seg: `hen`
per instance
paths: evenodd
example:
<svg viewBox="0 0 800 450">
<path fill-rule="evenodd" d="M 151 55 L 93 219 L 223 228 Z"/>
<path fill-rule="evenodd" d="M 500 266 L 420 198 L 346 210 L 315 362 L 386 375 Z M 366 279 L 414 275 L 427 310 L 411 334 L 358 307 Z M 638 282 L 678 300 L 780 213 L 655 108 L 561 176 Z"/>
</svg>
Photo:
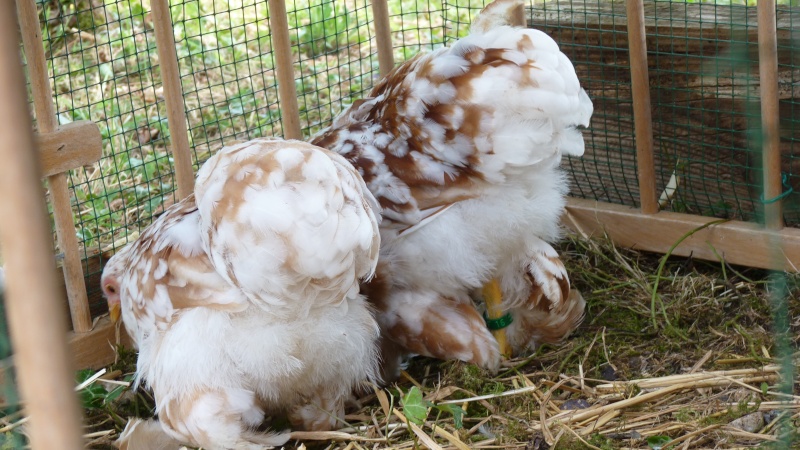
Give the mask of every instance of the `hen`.
<svg viewBox="0 0 800 450">
<path fill-rule="evenodd" d="M 266 413 L 286 412 L 293 427 L 315 430 L 328 430 L 343 419 L 344 401 L 357 384 L 378 378 L 377 342 L 379 329 L 365 300 L 359 293 L 359 280 L 370 277 L 377 263 L 379 240 L 376 202 L 353 167 L 334 153 L 298 141 L 256 140 L 223 149 L 200 168 L 194 194 L 169 208 L 133 243 L 111 258 L 103 272 L 102 285 L 113 318 L 121 317 L 138 350 L 137 383 L 142 379 L 153 389 L 158 417 L 164 431 L 175 440 L 207 449 L 246 449 L 283 444 L 289 436 L 260 434 L 252 430 L 261 423 Z M 124 444 L 136 441 L 136 429 L 152 434 L 153 425 L 131 422 Z"/>
<path fill-rule="evenodd" d="M 572 64 L 551 38 L 541 31 L 508 26 L 523 10 L 522 0 L 498 0 L 486 7 L 473 22 L 470 35 L 449 47 L 419 55 L 396 68 L 375 87 L 368 98 L 356 102 L 311 140 L 314 144 L 336 151 L 356 166 L 383 209 L 381 260 L 375 279 L 363 291 L 375 305 L 381 328 L 385 378 L 396 376 L 399 358 L 408 352 L 445 359 L 460 359 L 494 370 L 500 362 L 498 346 L 471 299 L 483 284 L 495 279 L 503 292 L 503 307 L 514 318 L 506 333 L 515 353 L 523 352 L 543 342 L 559 342 L 581 322 L 585 304 L 578 291 L 571 290 L 566 270 L 550 243 L 559 238 L 559 218 L 563 211 L 568 184 L 559 166 L 563 155 L 581 156 L 585 148 L 580 126 L 588 126 L 594 107 L 579 82 Z"/>
</svg>

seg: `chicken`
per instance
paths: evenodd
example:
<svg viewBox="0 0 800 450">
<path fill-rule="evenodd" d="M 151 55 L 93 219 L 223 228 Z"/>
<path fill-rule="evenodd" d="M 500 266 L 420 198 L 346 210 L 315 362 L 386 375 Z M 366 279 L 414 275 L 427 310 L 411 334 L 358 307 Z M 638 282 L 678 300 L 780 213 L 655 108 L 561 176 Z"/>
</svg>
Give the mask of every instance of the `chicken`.
<svg viewBox="0 0 800 450">
<path fill-rule="evenodd" d="M 582 321 L 585 304 L 580 294 L 571 288 L 564 265 L 550 243 L 558 239 L 568 183 L 559 165 L 563 155 L 581 156 L 585 145 L 579 126 L 588 127 L 593 107 L 570 62 L 551 38 L 541 31 L 508 26 L 523 6 L 521 0 L 498 0 L 486 7 L 473 22 L 470 34 L 450 47 L 419 55 L 397 67 L 376 85 L 368 98 L 356 101 L 310 141 L 337 152 L 354 164 L 383 208 L 381 259 L 376 278 L 363 289 L 376 309 L 381 328 L 385 378 L 396 376 L 399 359 L 409 352 L 443 359 L 459 359 L 495 370 L 500 360 L 498 346 L 471 298 L 485 283 L 496 279 L 502 290 L 504 307 L 513 320 L 506 333 L 515 353 L 525 352 L 542 343 L 558 343 Z"/>
<path fill-rule="evenodd" d="M 194 194 L 169 208 L 132 243 L 109 260 L 101 279 L 113 320 L 120 316 L 138 349 L 137 382 L 144 380 L 153 390 L 158 418 L 169 438 L 206 449 L 246 449 L 283 444 L 289 436 L 254 433 L 266 414 L 286 412 L 293 427 L 312 430 L 329 430 L 342 421 L 344 404 L 355 387 L 366 381 L 377 382 L 379 328 L 366 301 L 359 293 L 359 283 L 375 271 L 380 243 L 377 203 L 354 168 L 338 155 L 302 142 L 262 139 L 225 148 L 206 162 L 199 172 Z M 136 442 L 136 428 L 152 433 L 152 425 L 131 424 L 125 442 Z"/>
</svg>

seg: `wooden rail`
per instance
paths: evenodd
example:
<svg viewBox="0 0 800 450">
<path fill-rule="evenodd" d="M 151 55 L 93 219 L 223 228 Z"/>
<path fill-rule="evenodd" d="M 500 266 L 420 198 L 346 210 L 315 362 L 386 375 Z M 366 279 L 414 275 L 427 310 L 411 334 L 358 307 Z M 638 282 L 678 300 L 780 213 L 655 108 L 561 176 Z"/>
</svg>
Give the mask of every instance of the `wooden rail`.
<svg viewBox="0 0 800 450">
<path fill-rule="evenodd" d="M 28 109 L 25 80 L 19 59 L 19 38 L 16 17 L 18 12 L 23 26 L 32 25 L 38 30 L 38 20 L 31 23 L 29 13 L 36 10 L 34 0 L 21 0 L 17 11 L 11 1 L 0 2 L 0 99 L 0 182 L 0 218 L 0 244 L 4 250 L 6 276 L 5 307 L 14 354 L 19 389 L 29 420 L 27 432 L 32 450 L 60 449 L 76 450 L 83 449 L 81 415 L 73 383 L 73 370 L 65 339 L 66 328 L 61 306 L 63 301 L 58 291 L 56 274 L 53 268 L 52 236 L 41 190 L 41 177 Z M 56 129 L 52 109 L 40 104 L 49 96 L 39 93 L 40 126 Z M 41 48 L 41 35 L 31 43 Z M 74 237 L 74 225 L 69 221 L 70 234 Z M 50 87 L 38 85 L 49 95 Z M 30 47 L 32 35 L 26 41 Z M 32 53 L 27 53 L 30 65 Z"/>
<path fill-rule="evenodd" d="M 667 253 L 671 247 L 687 235 L 691 234 L 672 251 L 673 255 L 716 261 L 721 257 L 731 264 L 796 272 L 800 271 L 800 228 L 785 228 L 776 233 L 782 244 L 779 248 L 774 245 L 773 232 L 765 232 L 764 227 L 756 223 L 736 221 L 725 222 L 691 233 L 709 223 L 720 219 L 665 211 L 647 215 L 637 208 L 583 199 L 569 198 L 567 210 L 562 220 L 565 225 L 582 236 L 600 238 L 608 237 L 618 246 L 659 253 Z"/>
<path fill-rule="evenodd" d="M 761 94 L 761 110 L 762 146 L 763 194 L 764 220 L 767 228 L 778 230 L 783 228 L 782 203 L 780 197 L 783 192 L 781 169 L 779 94 L 778 89 L 778 62 L 775 0 L 759 0 L 757 5 L 758 11 L 758 31 L 759 67 Z"/>
<path fill-rule="evenodd" d="M 391 24 L 389 18 L 389 13 L 387 0 L 372 0 L 373 20 L 375 29 L 376 43 L 379 65 L 379 71 L 381 76 L 385 76 L 393 69 L 394 65 L 393 45 L 391 34 Z"/>
<path fill-rule="evenodd" d="M 191 154 L 189 143 L 188 128 L 174 36 L 174 29 L 172 24 L 168 0 L 153 0 L 151 4 L 154 28 L 165 99 L 167 108 L 167 117 L 169 126 L 172 152 L 174 160 L 178 199 L 183 199 L 194 191 L 194 177 Z"/>
<path fill-rule="evenodd" d="M 640 203 L 642 212 L 649 214 L 656 213 L 659 208 L 656 196 L 656 186 L 655 167 L 653 151 L 653 133 L 651 111 L 649 74 L 648 70 L 646 37 L 645 33 L 643 0 L 627 0 L 628 38 L 630 53 L 630 59 L 632 90 L 632 96 L 636 99 L 633 104 L 635 125 L 636 149 Z"/>
<path fill-rule="evenodd" d="M 92 325 L 82 267 L 71 204 L 67 176 L 67 172 L 51 173 L 47 178 L 50 193 L 57 238 L 59 248 L 64 255 L 63 264 L 63 271 L 72 320 L 73 329 L 78 333 L 88 332 Z M 58 129 L 58 123 L 55 112 L 52 91 L 47 72 L 47 67 L 35 0 L 18 0 L 17 5 L 24 49 L 26 57 L 39 133 L 46 135 L 56 133 Z M 65 169 L 74 169 L 76 165 Z"/>
<path fill-rule="evenodd" d="M 279 95 L 283 136 L 287 139 L 302 139 L 302 134 L 295 82 L 294 66 L 293 62 L 285 0 L 269 0 L 268 4 L 269 10 L 270 29 L 272 37 L 275 66 Z"/>
</svg>

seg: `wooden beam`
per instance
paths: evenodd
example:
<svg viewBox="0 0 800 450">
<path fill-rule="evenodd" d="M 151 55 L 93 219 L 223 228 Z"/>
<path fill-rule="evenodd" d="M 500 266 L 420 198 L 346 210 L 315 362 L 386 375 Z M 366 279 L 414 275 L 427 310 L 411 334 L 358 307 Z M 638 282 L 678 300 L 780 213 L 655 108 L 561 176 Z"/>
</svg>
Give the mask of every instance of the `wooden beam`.
<svg viewBox="0 0 800 450">
<path fill-rule="evenodd" d="M 659 209 L 656 193 L 655 166 L 653 151 L 653 133 L 651 111 L 650 88 L 647 58 L 647 50 L 645 29 L 643 0 L 627 0 L 628 37 L 635 130 L 639 192 L 641 209 L 645 213 L 649 214 L 656 213 Z"/>
<path fill-rule="evenodd" d="M 761 97 L 761 113 L 762 141 L 759 146 L 762 150 L 762 157 L 764 213 L 765 225 L 771 229 L 783 229 L 782 202 L 779 198 L 783 191 L 781 171 L 780 126 L 778 82 L 778 62 L 775 0 L 759 0 L 757 5 L 758 11 L 758 30 L 759 66 Z"/>
<path fill-rule="evenodd" d="M 268 5 L 272 45 L 279 95 L 283 136 L 287 139 L 302 139 L 302 134 L 295 82 L 294 67 L 293 63 L 286 8 L 284 0 L 269 0 Z"/>
<path fill-rule="evenodd" d="M 29 421 L 26 431 L 32 450 L 58 449 L 83 450 L 81 411 L 74 390 L 74 373 L 64 336 L 66 332 L 65 319 L 61 310 L 62 300 L 58 294 L 57 278 L 52 269 L 52 237 L 41 188 L 41 177 L 33 135 L 24 75 L 19 58 L 19 37 L 15 13 L 36 12 L 35 0 L 20 0 L 19 4 L 26 4 L 27 9 L 16 11 L 14 2 L 6 1 L 0 3 L 0 130 L 0 189 L 5 195 L 0 196 L 0 243 L 4 251 L 6 283 L 4 297 L 5 309 L 17 371 L 16 379 Z M 39 33 L 28 32 L 30 39 Z M 42 45 L 40 35 L 36 45 Z M 54 118 L 44 120 L 53 124 Z"/>
<path fill-rule="evenodd" d="M 73 327 L 76 332 L 85 332 L 91 329 L 91 318 L 83 276 L 67 178 L 67 174 L 62 172 L 47 177 L 53 208 L 53 213 L 59 249 L 64 253 L 63 269 Z M 18 12 L 30 81 L 39 133 L 46 134 L 55 132 L 58 126 L 48 74 L 36 4 L 34 0 L 17 0 Z"/>
<path fill-rule="evenodd" d="M 708 223 L 719 219 L 664 211 L 653 214 L 645 214 L 635 208 L 583 199 L 570 198 L 562 222 L 577 233 L 590 237 L 602 237 L 606 235 L 619 246 L 660 253 L 665 253 L 685 235 Z M 729 263 L 754 267 L 798 272 L 800 267 L 800 229 L 788 228 L 778 231 L 770 231 L 755 223 L 730 221 L 700 230 L 687 238 L 673 250 L 672 255 L 687 256 L 714 261 L 718 260 L 714 250 Z"/>
<path fill-rule="evenodd" d="M 39 153 L 40 165 L 44 176 L 48 177 L 97 162 L 102 157 L 102 137 L 98 126 L 92 121 L 78 121 L 66 125 L 58 126 L 56 130 L 48 133 L 40 133 L 36 136 Z"/>
<path fill-rule="evenodd" d="M 170 134 L 171 150 L 173 155 L 178 198 L 182 199 L 194 192 L 194 175 L 188 135 L 188 128 L 174 36 L 174 29 L 172 24 L 168 0 L 153 0 L 151 4 L 154 28 L 165 100 L 167 108 L 167 116 Z"/>
<path fill-rule="evenodd" d="M 380 75 L 384 78 L 394 67 L 394 63 L 393 46 L 391 34 L 391 26 L 387 0 L 372 0 L 373 17 L 373 21 L 375 29 L 376 45 L 377 49 Z"/>
<path fill-rule="evenodd" d="M 77 367 L 98 369 L 113 363 L 116 357 L 115 345 L 120 344 L 132 349 L 132 343 L 124 327 L 120 325 L 119 336 L 117 340 L 116 325 L 106 316 L 98 320 L 91 332 L 78 334 L 68 333 L 69 346 Z"/>
</svg>

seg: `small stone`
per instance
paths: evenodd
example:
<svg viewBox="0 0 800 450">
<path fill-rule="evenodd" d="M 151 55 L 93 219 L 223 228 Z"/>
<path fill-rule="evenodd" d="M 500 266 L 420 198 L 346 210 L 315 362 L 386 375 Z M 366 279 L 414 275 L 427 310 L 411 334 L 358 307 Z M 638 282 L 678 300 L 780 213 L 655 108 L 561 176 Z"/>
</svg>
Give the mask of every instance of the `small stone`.
<svg viewBox="0 0 800 450">
<path fill-rule="evenodd" d="M 550 450 L 550 445 L 546 441 L 544 437 L 541 433 L 538 433 L 532 437 L 526 445 L 525 450 Z"/>
<path fill-rule="evenodd" d="M 601 375 L 604 380 L 609 381 L 615 381 L 618 379 L 617 374 L 613 367 L 610 365 L 606 365 L 602 370 Z"/>
<path fill-rule="evenodd" d="M 755 412 L 744 416 L 730 422 L 729 425 L 734 428 L 753 433 L 763 428 L 764 424 L 764 418 L 763 414 L 759 412 Z"/>
<path fill-rule="evenodd" d="M 765 424 L 767 424 L 771 423 L 780 415 L 781 411 L 779 410 L 771 410 L 763 413 L 764 420 Z"/>
<path fill-rule="evenodd" d="M 591 405 L 584 399 L 571 399 L 566 401 L 561 405 L 560 410 L 571 410 L 584 409 L 589 407 Z"/>
</svg>

